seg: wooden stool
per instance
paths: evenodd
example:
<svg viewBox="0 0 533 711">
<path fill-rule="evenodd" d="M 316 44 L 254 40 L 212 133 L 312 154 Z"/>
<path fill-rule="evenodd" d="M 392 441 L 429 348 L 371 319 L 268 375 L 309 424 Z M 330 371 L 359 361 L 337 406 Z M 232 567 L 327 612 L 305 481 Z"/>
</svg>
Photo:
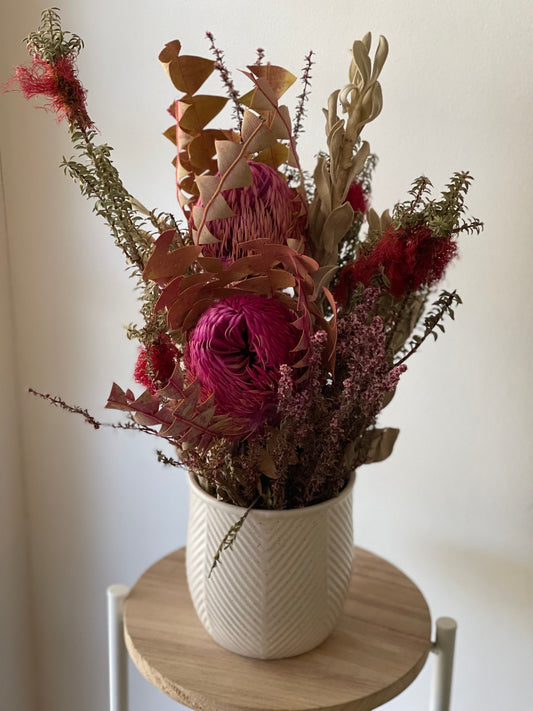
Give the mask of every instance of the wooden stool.
<svg viewBox="0 0 533 711">
<path fill-rule="evenodd" d="M 320 646 L 308 653 L 288 659 L 262 661 L 234 655 L 213 642 L 198 620 L 188 593 L 185 572 L 185 552 L 183 548 L 160 560 L 145 572 L 129 592 L 124 586 L 112 586 L 109 591 L 111 711 L 127 711 L 126 655 L 122 638 L 122 626 L 128 652 L 140 672 L 154 685 L 172 698 L 193 709 L 204 711 L 293 711 L 325 710 L 368 711 L 387 702 L 409 686 L 421 670 L 432 647 L 430 615 L 426 601 L 417 586 L 398 569 L 383 559 L 363 549 L 355 548 L 352 578 L 344 613 L 334 633 Z M 436 666 L 432 711 L 448 711 L 453 651 L 453 639 L 451 647 Z M 455 636 L 455 623 L 444 617 L 437 625 L 441 633 L 448 628 Z"/>
</svg>

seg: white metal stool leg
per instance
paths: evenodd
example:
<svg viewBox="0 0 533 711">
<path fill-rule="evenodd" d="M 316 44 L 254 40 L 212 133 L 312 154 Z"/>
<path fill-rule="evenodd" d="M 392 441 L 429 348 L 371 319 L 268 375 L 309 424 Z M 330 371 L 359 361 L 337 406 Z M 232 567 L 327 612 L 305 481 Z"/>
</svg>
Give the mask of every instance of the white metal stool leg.
<svg viewBox="0 0 533 711">
<path fill-rule="evenodd" d="M 436 620 L 436 638 L 433 644 L 432 649 L 436 656 L 433 669 L 433 675 L 431 691 L 431 700 L 430 711 L 449 711 L 453 668 L 455 641 L 456 636 L 457 624 L 454 619 L 447 617 L 442 617 Z"/>
<path fill-rule="evenodd" d="M 128 658 L 123 635 L 123 617 L 124 603 L 129 591 L 127 586 L 120 584 L 115 584 L 107 588 L 108 638 L 109 678 L 110 711 L 128 711 L 128 681 L 127 664 Z"/>
</svg>

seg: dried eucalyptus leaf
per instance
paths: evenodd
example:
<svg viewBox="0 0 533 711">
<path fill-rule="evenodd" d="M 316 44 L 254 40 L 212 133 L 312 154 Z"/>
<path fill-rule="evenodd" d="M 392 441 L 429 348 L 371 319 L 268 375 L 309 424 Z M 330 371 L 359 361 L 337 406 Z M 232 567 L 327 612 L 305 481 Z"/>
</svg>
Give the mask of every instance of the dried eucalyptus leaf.
<svg viewBox="0 0 533 711">
<path fill-rule="evenodd" d="M 240 145 L 232 141 L 226 140 L 215 140 L 215 146 L 219 175 L 224 175 L 234 163 L 236 163 L 241 155 L 242 149 Z"/>
<path fill-rule="evenodd" d="M 220 181 L 220 177 L 209 175 L 204 175 L 200 176 L 197 176 L 196 181 L 200 194 L 200 198 L 203 204 L 206 205 L 212 197 L 218 187 Z"/>
<path fill-rule="evenodd" d="M 249 92 L 239 98 L 239 102 L 245 106 L 255 111 L 260 112 L 271 110 L 272 106 L 272 102 L 261 92 L 256 87 Z"/>
<path fill-rule="evenodd" d="M 177 102 L 180 108 L 179 119 L 180 128 L 185 131 L 191 133 L 198 133 L 220 112 L 227 102 L 228 98 L 224 97 L 207 95 L 195 95 L 197 96 L 188 97 Z"/>
<path fill-rule="evenodd" d="M 234 212 L 220 192 L 213 197 L 210 198 L 210 203 L 206 206 L 205 213 L 207 213 L 205 220 L 207 222 L 220 219 L 223 219 L 234 216 Z"/>
<path fill-rule="evenodd" d="M 284 105 L 277 108 L 272 120 L 269 124 L 269 128 L 275 138 L 282 140 L 289 140 L 291 135 L 291 121 L 288 107 Z"/>
<path fill-rule="evenodd" d="M 171 81 L 178 90 L 186 94 L 193 95 L 213 72 L 215 61 L 195 56 L 179 55 L 170 61 L 168 65 L 168 71 Z"/>
<path fill-rule="evenodd" d="M 276 144 L 260 152 L 255 156 L 254 160 L 267 165 L 276 169 L 288 160 L 289 156 L 289 150 L 287 146 L 278 142 Z"/>
<path fill-rule="evenodd" d="M 243 118 L 241 130 L 242 140 L 247 141 L 254 132 L 260 128 L 264 123 L 262 119 L 256 114 L 249 110 L 245 110 Z"/>
<path fill-rule="evenodd" d="M 296 80 L 296 76 L 287 70 L 281 67 L 268 63 L 261 65 L 251 65 L 247 67 L 258 79 L 258 83 L 262 80 L 267 83 L 274 95 L 276 102 Z"/>
<path fill-rule="evenodd" d="M 158 58 L 167 73 L 168 73 L 168 66 L 172 60 L 176 59 L 179 55 L 181 48 L 181 44 L 179 40 L 173 40 L 165 45 L 165 47 L 161 51 Z"/>
</svg>

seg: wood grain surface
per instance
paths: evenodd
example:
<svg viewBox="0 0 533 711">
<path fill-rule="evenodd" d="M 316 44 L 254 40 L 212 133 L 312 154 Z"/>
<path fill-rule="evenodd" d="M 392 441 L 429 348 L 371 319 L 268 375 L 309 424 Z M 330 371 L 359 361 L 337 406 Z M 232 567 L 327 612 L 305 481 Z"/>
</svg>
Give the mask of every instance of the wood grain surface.
<svg viewBox="0 0 533 711">
<path fill-rule="evenodd" d="M 146 679 L 172 698 L 197 711 L 367 711 L 383 704 L 404 690 L 416 677 L 422 668 L 430 649 L 431 621 L 427 603 L 417 586 L 398 569 L 383 559 L 363 549 L 355 548 L 351 585 L 344 613 L 334 633 L 316 649 L 300 656 L 282 660 L 261 661 L 238 656 L 218 646 L 201 626 L 190 600 L 185 575 L 185 549 L 181 548 L 157 562 L 142 575 L 129 594 L 125 608 L 125 640 L 132 660 Z"/>
</svg>

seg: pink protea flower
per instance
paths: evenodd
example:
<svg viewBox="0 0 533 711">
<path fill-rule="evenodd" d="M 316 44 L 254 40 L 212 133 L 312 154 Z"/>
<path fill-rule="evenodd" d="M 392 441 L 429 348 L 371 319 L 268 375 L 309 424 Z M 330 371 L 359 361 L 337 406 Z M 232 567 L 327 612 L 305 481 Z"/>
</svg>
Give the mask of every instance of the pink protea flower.
<svg viewBox="0 0 533 711">
<path fill-rule="evenodd" d="M 249 161 L 253 183 L 249 186 L 222 191 L 224 198 L 235 214 L 233 217 L 209 221 L 209 231 L 219 240 L 219 244 L 207 245 L 204 249 L 204 255 L 234 259 L 243 256 L 240 246 L 243 242 L 256 239 L 266 239 L 270 242 L 279 243 L 286 243 L 288 239 L 304 240 L 305 217 L 302 213 L 302 201 L 297 192 L 289 187 L 286 182 L 278 172 L 266 164 Z"/>
<path fill-rule="evenodd" d="M 281 364 L 292 364 L 295 359 L 292 351 L 299 341 L 299 331 L 292 323 L 295 315 L 279 301 L 255 294 L 239 294 L 219 301 L 205 311 L 190 334 L 185 353 L 185 362 L 189 379 L 199 381 L 206 396 L 213 392 L 217 413 L 228 415 L 249 432 L 257 430 L 275 411 L 277 399 L 277 390 Z"/>
</svg>

